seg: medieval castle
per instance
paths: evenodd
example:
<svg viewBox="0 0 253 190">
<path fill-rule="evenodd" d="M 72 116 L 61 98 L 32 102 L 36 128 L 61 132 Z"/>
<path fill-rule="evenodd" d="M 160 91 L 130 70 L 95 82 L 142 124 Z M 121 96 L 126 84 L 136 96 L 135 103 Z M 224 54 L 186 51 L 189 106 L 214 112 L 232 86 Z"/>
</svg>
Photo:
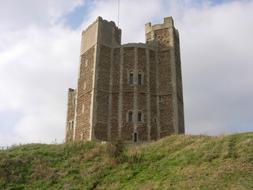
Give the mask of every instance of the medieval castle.
<svg viewBox="0 0 253 190">
<path fill-rule="evenodd" d="M 146 43 L 139 43 L 121 44 L 121 29 L 116 26 L 114 22 L 109 22 L 98 17 L 96 21 L 89 26 L 82 34 L 80 57 L 80 64 L 78 76 L 77 89 L 69 89 L 66 131 L 66 142 L 80 140 L 90 140 L 111 141 L 120 138 L 128 142 L 138 143 L 156 140 L 165 136 L 172 134 L 184 133 L 184 113 L 181 69 L 179 35 L 178 30 L 174 27 L 174 23 L 172 17 L 165 17 L 163 23 L 152 25 L 148 22 L 145 26 Z"/>
</svg>

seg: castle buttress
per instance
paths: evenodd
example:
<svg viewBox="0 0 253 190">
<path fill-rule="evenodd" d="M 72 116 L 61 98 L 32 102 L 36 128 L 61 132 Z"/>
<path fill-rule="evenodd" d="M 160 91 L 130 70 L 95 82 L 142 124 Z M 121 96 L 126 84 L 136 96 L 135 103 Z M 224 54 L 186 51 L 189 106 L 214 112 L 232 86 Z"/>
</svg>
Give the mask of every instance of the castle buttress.
<svg viewBox="0 0 253 190">
<path fill-rule="evenodd" d="M 66 128 L 66 142 L 81 140 L 88 140 L 111 141 L 121 138 L 123 141 L 138 143 L 156 140 L 169 135 L 174 134 L 184 133 L 184 114 L 182 81 L 180 52 L 179 35 L 177 29 L 175 29 L 172 17 L 166 17 L 163 24 L 152 25 L 150 22 L 145 25 L 146 43 L 134 43 L 121 45 L 121 30 L 116 26 L 114 22 L 109 22 L 98 17 L 96 21 L 89 26 L 82 34 L 80 57 L 80 64 L 78 76 L 77 89 L 69 89 L 68 96 L 68 104 Z"/>
</svg>

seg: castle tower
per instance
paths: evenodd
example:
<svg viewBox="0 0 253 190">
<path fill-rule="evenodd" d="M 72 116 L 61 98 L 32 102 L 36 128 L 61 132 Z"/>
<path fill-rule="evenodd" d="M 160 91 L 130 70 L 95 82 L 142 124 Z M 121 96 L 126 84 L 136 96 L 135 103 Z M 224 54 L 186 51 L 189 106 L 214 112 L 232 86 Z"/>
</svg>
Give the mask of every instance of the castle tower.
<svg viewBox="0 0 253 190">
<path fill-rule="evenodd" d="M 157 91 L 159 98 L 159 110 L 161 110 L 159 115 L 160 125 L 160 137 L 166 136 L 172 133 L 184 133 L 184 121 L 183 98 L 181 67 L 180 52 L 179 35 L 178 30 L 174 26 L 174 22 L 172 17 L 166 17 L 163 24 L 150 25 L 152 24 L 150 23 L 145 24 L 146 42 L 148 44 L 152 44 L 157 46 L 157 68 L 158 78 Z"/>
<path fill-rule="evenodd" d="M 82 33 L 82 37 L 80 59 L 80 65 L 77 89 L 69 89 L 66 134 L 66 141 L 81 140 L 93 140 L 110 141 L 120 138 L 129 142 L 144 142 L 158 139 L 165 136 L 176 133 L 184 133 L 183 97 L 182 90 L 181 68 L 178 31 L 175 28 L 171 17 L 165 18 L 163 24 L 153 25 L 150 23 L 146 24 L 146 43 L 134 43 L 121 45 L 121 31 L 113 22 L 109 22 L 100 17 Z"/>
<path fill-rule="evenodd" d="M 108 94 L 103 92 L 109 89 L 109 77 L 107 74 L 109 71 L 110 63 L 105 61 L 106 57 L 110 56 L 110 48 L 116 45 L 120 45 L 121 41 L 121 30 L 117 28 L 114 22 L 109 22 L 104 20 L 99 16 L 96 21 L 90 25 L 87 29 L 82 32 L 80 56 L 80 64 L 79 68 L 77 90 L 69 90 L 67 122 L 67 131 L 73 135 L 67 135 L 69 140 L 92 140 L 95 126 L 100 124 L 97 121 L 97 115 L 104 116 L 103 121 L 100 122 L 107 122 L 106 118 L 107 118 L 108 111 L 100 113 L 100 107 L 103 103 L 101 96 L 105 99 L 108 99 Z M 104 46 L 108 47 L 107 52 L 104 52 Z M 104 80 L 100 80 L 103 74 Z M 100 59 L 101 55 L 104 59 Z M 75 97 L 73 94 L 75 91 Z M 75 104 L 73 107 L 73 101 Z"/>
</svg>

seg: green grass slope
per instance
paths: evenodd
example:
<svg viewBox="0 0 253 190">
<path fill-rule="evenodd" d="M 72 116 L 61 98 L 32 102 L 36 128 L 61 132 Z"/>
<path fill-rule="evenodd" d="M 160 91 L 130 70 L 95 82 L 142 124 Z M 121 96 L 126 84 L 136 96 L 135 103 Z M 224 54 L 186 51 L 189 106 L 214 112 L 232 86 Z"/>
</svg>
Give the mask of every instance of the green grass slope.
<svg viewBox="0 0 253 190">
<path fill-rule="evenodd" d="M 246 133 L 234 135 L 216 137 L 200 136 L 171 136 L 150 144 L 128 147 L 123 155 L 117 159 L 112 158 L 107 154 L 106 145 L 93 142 L 56 145 L 32 144 L 13 147 L 7 150 L 0 150 L 0 189 L 23 189 L 27 190 L 32 189 L 67 189 L 134 189 L 146 190 L 153 189 L 176 189 L 180 190 L 201 189 L 205 190 L 218 189 L 253 189 L 253 133 Z"/>
</svg>

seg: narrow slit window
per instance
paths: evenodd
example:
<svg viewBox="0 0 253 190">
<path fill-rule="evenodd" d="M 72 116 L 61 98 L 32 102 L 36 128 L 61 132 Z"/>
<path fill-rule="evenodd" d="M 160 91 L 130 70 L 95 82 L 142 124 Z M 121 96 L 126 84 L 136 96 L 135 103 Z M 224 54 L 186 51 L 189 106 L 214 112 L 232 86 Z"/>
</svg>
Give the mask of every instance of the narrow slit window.
<svg viewBox="0 0 253 190">
<path fill-rule="evenodd" d="M 72 124 L 71 122 L 72 125 L 71 127 L 73 130 L 74 126 L 74 121 L 72 121 Z"/>
</svg>

